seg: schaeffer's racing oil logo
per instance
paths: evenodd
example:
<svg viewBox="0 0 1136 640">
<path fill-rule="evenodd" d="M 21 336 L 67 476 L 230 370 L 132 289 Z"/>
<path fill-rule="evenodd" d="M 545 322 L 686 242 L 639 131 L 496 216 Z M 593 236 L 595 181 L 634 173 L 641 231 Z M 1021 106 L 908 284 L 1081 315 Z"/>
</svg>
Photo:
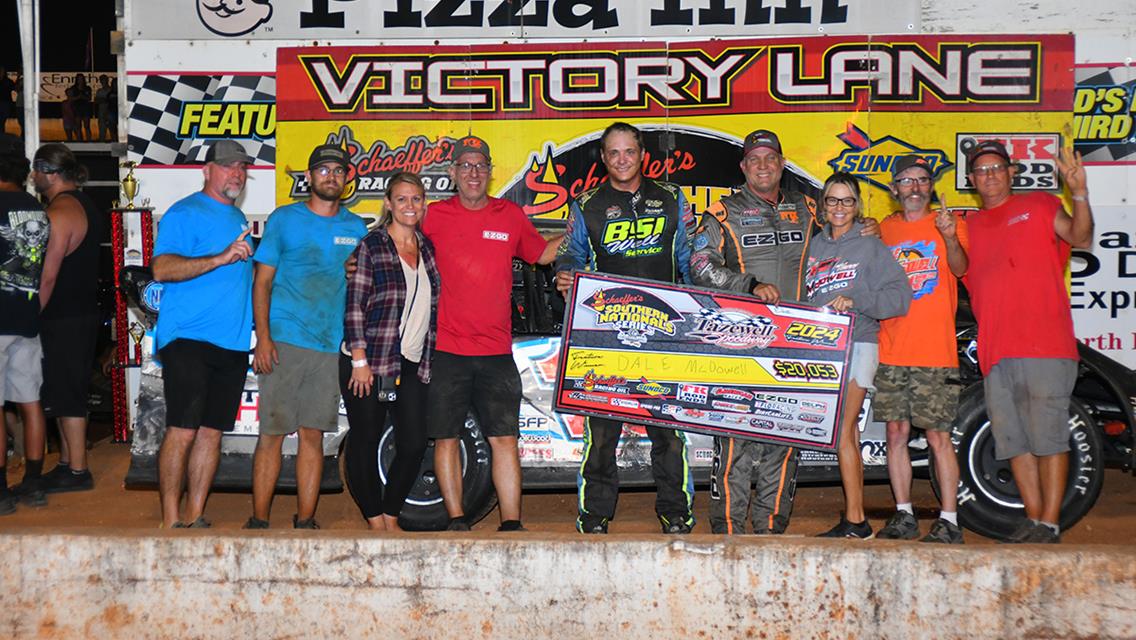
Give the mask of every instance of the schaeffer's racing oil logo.
<svg viewBox="0 0 1136 640">
<path fill-rule="evenodd" d="M 616 328 L 618 341 L 628 346 L 639 347 L 658 332 L 673 337 L 676 332 L 675 323 L 683 321 L 682 315 L 661 299 L 651 293 L 632 287 L 614 287 L 595 291 L 590 298 L 583 301 L 583 305 L 593 310 L 596 314 L 595 322 L 597 326 Z"/>
</svg>

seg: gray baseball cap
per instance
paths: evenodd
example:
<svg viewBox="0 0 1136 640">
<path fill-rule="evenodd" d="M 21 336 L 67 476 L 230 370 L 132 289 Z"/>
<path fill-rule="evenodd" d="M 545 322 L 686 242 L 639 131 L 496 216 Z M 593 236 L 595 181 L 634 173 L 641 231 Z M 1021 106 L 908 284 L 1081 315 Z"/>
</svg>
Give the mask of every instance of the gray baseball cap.
<svg viewBox="0 0 1136 640">
<path fill-rule="evenodd" d="M 226 165 L 235 162 L 242 162 L 250 164 L 254 161 L 247 153 L 244 147 L 239 143 L 232 140 L 224 139 L 217 141 L 210 145 L 206 153 L 205 162 Z"/>
</svg>

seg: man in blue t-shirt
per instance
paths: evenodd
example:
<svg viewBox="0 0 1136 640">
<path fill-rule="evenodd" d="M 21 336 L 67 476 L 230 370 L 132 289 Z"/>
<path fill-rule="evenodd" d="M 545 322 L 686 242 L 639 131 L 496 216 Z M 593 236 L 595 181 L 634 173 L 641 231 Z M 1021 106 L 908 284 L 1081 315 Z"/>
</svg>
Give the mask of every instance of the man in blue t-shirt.
<svg viewBox="0 0 1136 640">
<path fill-rule="evenodd" d="M 309 200 L 280 207 L 270 215 L 254 259 L 256 263 L 253 298 L 257 342 L 254 361 L 259 381 L 261 417 L 253 468 L 253 513 L 244 528 L 261 529 L 269 527 L 269 511 L 281 465 L 283 437 L 298 431 L 298 453 L 296 458 L 297 512 L 293 519 L 293 528 L 314 529 L 323 460 L 322 433 L 337 429 L 339 401 L 338 364 L 346 296 L 343 265 L 367 230 L 363 220 L 340 205 L 350 161 L 347 151 L 330 144 L 316 147 L 311 154 L 305 175 L 312 191 Z"/>
<path fill-rule="evenodd" d="M 174 528 L 208 528 L 209 523 L 202 514 L 219 460 L 222 433 L 233 429 L 247 372 L 251 330 L 252 246 L 246 239 L 250 230 L 243 212 L 234 205 L 245 186 L 250 157 L 239 143 L 220 139 L 206 150 L 203 189 L 173 204 L 159 222 L 152 264 L 153 277 L 164 284 L 162 302 L 156 329 L 156 345 L 162 363 L 167 428 L 159 454 L 159 477 L 163 526 Z M 184 518 L 179 518 L 179 504 L 188 471 L 188 496 Z"/>
</svg>

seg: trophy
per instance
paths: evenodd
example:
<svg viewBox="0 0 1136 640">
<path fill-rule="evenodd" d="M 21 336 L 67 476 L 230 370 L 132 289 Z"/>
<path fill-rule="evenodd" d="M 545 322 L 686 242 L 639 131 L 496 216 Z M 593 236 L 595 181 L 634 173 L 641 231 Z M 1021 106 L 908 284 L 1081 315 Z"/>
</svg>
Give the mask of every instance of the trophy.
<svg viewBox="0 0 1136 640">
<path fill-rule="evenodd" d="M 145 334 L 145 329 L 139 322 L 132 322 L 128 328 L 128 332 L 133 341 L 134 345 L 133 353 L 131 358 L 132 364 L 137 365 L 141 364 L 142 353 L 141 344 Z"/>
<path fill-rule="evenodd" d="M 134 209 L 134 199 L 137 193 L 138 187 L 138 179 L 134 176 L 133 172 L 136 165 L 135 161 L 128 161 L 119 165 L 128 169 L 128 173 L 121 181 L 122 190 L 126 197 L 127 201 L 127 208 Z"/>
</svg>

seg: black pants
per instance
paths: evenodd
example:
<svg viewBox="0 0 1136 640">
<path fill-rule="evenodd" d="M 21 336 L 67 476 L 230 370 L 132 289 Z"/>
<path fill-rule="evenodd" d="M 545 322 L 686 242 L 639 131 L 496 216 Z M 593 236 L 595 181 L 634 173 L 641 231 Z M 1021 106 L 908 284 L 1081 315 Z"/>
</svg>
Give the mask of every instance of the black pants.
<svg viewBox="0 0 1136 640">
<path fill-rule="evenodd" d="M 614 517 L 618 495 L 618 467 L 616 461 L 616 449 L 622 430 L 622 422 L 590 416 L 587 420 L 584 455 L 579 481 L 579 520 L 587 527 L 605 518 L 610 520 Z M 684 436 L 675 430 L 648 426 L 646 430 L 651 442 L 651 462 L 652 472 L 657 488 L 656 513 L 670 522 L 687 522 L 691 517 L 693 494 L 693 481 L 686 459 L 686 444 Z"/>
<path fill-rule="evenodd" d="M 392 403 L 378 400 L 376 395 L 379 385 L 376 379 L 369 396 L 358 398 L 347 386 L 351 373 L 350 357 L 340 356 L 340 384 L 350 428 L 346 439 L 345 460 L 349 491 L 366 519 L 384 514 L 397 517 L 417 477 L 427 445 L 425 425 L 426 393 L 428 387 L 417 378 L 418 364 L 401 358 L 401 371 L 396 400 Z M 384 493 L 379 474 L 379 442 L 386 425 L 388 406 L 392 404 L 396 452 L 387 476 L 387 485 Z"/>
</svg>

